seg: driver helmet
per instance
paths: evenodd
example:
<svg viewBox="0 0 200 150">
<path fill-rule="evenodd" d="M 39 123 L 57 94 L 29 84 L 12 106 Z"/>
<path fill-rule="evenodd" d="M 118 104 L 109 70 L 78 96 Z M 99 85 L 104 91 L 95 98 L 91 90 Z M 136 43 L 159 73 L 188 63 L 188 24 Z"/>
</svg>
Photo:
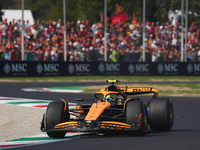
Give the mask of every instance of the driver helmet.
<svg viewBox="0 0 200 150">
<path fill-rule="evenodd" d="M 116 102 L 116 95 L 112 94 L 110 94 L 106 96 L 105 101 L 108 102 Z"/>
</svg>

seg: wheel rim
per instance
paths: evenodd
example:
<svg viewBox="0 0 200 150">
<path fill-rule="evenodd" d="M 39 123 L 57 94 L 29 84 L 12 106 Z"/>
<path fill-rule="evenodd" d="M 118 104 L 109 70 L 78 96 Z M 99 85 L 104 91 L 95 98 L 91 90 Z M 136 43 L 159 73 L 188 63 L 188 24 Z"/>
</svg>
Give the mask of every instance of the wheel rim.
<svg viewBox="0 0 200 150">
<path fill-rule="evenodd" d="M 147 126 L 147 113 L 145 109 L 144 113 L 144 117 L 145 129 Z"/>
<path fill-rule="evenodd" d="M 170 122 L 172 125 L 173 121 L 173 108 L 171 104 L 170 106 Z"/>
</svg>

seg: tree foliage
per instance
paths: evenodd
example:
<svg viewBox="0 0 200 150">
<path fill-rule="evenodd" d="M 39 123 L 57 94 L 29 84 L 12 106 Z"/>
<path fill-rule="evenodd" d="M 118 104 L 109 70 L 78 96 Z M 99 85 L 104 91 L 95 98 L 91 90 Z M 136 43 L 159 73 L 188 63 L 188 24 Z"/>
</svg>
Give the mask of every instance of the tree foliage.
<svg viewBox="0 0 200 150">
<path fill-rule="evenodd" d="M 8 5 L 9 5 L 7 0 L 0 0 L 0 21 L 2 21 L 2 17 L 3 13 L 1 10 L 8 7 Z"/>
<path fill-rule="evenodd" d="M 100 12 L 104 12 L 104 0 L 66 0 L 66 20 L 68 21 L 75 20 L 73 21 L 82 20 L 90 20 L 90 22 L 95 22 L 100 21 Z M 63 0 L 25 0 L 25 9 L 29 9 L 32 10 L 33 15 L 35 19 L 38 19 L 46 21 L 49 20 L 53 20 L 57 21 L 58 19 L 63 18 Z M 168 21 L 168 14 L 169 10 L 181 10 L 181 0 L 146 0 L 146 20 L 151 21 L 159 21 L 161 22 Z M 133 1 L 127 0 L 107 0 L 107 7 L 108 15 L 111 16 L 115 14 L 116 6 L 117 3 L 121 5 L 124 9 L 124 10 L 128 15 L 130 22 L 133 18 L 133 13 L 135 12 L 138 21 L 142 21 L 143 12 L 142 10 L 143 4 L 143 0 L 131 0 Z M 10 8 L 21 9 L 21 0 L 0 0 L 0 9 L 6 9 Z M 200 14 L 200 0 L 189 0 L 189 11 L 195 12 Z"/>
</svg>

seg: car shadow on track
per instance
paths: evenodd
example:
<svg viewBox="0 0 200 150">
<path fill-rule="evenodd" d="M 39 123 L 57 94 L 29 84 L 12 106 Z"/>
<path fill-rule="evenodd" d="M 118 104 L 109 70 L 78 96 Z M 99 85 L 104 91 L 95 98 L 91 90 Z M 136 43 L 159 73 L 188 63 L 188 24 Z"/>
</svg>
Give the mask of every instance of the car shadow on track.
<svg viewBox="0 0 200 150">
<path fill-rule="evenodd" d="M 143 138 L 151 136 L 169 136 L 166 134 L 170 132 L 155 132 L 153 133 L 147 134 L 143 136 L 135 134 L 130 134 L 132 135 L 126 134 L 97 134 L 93 133 L 95 134 L 91 134 L 89 135 L 83 137 L 85 138 L 130 138 L 128 137 L 132 138 L 135 137 L 139 138 Z"/>
<path fill-rule="evenodd" d="M 177 129 L 176 130 L 166 131 L 153 131 L 153 130 L 148 132 L 145 136 L 140 136 L 136 134 L 131 135 L 123 133 L 109 133 L 105 134 L 101 133 L 93 133 L 83 137 L 86 138 L 113 138 L 113 137 L 115 138 L 132 137 L 130 138 L 135 137 L 141 137 L 143 138 L 148 137 L 152 137 L 161 136 L 159 137 L 163 136 L 161 137 L 166 136 L 172 136 L 177 133 L 181 133 L 196 132 L 196 130 L 178 129 L 180 130 Z"/>
</svg>

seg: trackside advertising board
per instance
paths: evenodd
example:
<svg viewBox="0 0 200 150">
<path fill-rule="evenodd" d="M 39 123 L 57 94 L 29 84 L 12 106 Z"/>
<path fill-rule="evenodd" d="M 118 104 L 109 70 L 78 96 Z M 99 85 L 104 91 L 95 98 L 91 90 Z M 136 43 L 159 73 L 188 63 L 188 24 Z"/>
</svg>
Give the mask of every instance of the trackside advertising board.
<svg viewBox="0 0 200 150">
<path fill-rule="evenodd" d="M 126 62 L 122 63 L 104 62 L 52 62 L 44 61 L 40 62 L 36 61 L 0 61 L 0 77 L 34 77 L 57 76 L 87 76 L 91 75 L 106 76 L 118 76 L 122 75 L 126 76 L 133 76 L 135 75 L 146 76 L 200 76 L 200 62 L 190 62 L 188 63 L 184 62 L 166 63 L 168 62 L 146 63 L 132 63 Z"/>
</svg>

